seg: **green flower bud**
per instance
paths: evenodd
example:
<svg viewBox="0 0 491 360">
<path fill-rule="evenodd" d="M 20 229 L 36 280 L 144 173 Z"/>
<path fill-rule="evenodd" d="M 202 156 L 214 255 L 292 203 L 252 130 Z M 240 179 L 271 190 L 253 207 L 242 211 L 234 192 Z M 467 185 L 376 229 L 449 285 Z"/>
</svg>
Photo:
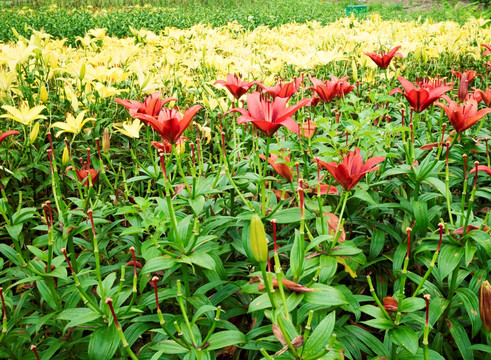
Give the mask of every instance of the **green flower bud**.
<svg viewBox="0 0 491 360">
<path fill-rule="evenodd" d="M 252 254 L 257 263 L 263 263 L 267 261 L 268 255 L 268 244 L 263 224 L 259 216 L 256 214 L 251 218 L 250 229 L 250 246 Z"/>
<path fill-rule="evenodd" d="M 37 138 L 38 136 L 40 127 L 39 122 L 36 122 L 33 126 L 30 132 L 29 138 L 30 142 L 30 144 L 33 144 Z"/>
</svg>

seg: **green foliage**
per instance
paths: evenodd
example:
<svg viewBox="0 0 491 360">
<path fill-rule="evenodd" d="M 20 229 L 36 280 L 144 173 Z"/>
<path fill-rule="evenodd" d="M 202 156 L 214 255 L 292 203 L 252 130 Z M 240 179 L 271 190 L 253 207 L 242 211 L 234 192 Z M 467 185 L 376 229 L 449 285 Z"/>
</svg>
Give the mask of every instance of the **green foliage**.
<svg viewBox="0 0 491 360">
<path fill-rule="evenodd" d="M 144 28 L 148 30 L 158 32 L 168 27 L 187 28 L 197 23 L 209 24 L 213 26 L 222 26 L 234 21 L 249 29 L 263 25 L 276 26 L 291 22 L 302 23 L 315 20 L 325 24 L 346 15 L 346 7 L 350 1 L 270 0 L 266 1 L 248 0 L 225 0 L 208 2 L 207 0 L 191 0 L 173 1 L 163 0 L 143 6 L 128 6 L 126 0 L 124 6 L 112 0 L 102 0 L 82 4 L 76 1 L 52 2 L 57 7 L 50 7 L 50 2 L 37 1 L 19 9 L 25 2 L 14 3 L 15 7 L 5 7 L 0 14 L 0 40 L 7 41 L 14 39 L 11 29 L 15 28 L 21 35 L 30 36 L 31 29 L 38 30 L 42 29 L 53 36 L 67 39 L 69 44 L 75 44 L 77 36 L 84 36 L 87 31 L 94 28 L 106 28 L 109 35 L 120 37 L 131 35 L 130 26 L 136 29 Z M 403 20 L 424 20 L 430 18 L 435 21 L 454 20 L 463 23 L 471 15 L 467 12 L 419 11 L 408 12 L 396 4 L 384 5 L 377 4 L 369 6 L 369 13 L 378 11 L 384 19 Z M 86 4 L 95 6 L 88 8 Z M 137 0 L 134 5 L 140 5 Z"/>
</svg>

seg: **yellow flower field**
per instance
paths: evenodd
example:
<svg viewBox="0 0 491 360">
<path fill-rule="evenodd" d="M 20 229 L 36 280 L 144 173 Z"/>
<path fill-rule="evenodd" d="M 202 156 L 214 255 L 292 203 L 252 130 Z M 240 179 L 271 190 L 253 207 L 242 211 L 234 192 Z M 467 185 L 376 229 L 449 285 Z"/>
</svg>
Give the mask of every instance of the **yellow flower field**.
<svg viewBox="0 0 491 360">
<path fill-rule="evenodd" d="M 365 74 L 367 80 L 374 76 L 376 65 L 363 53 L 401 45 L 400 51 L 406 58 L 402 68 L 418 66 L 422 63 L 445 63 L 451 65 L 464 59 L 480 61 L 481 55 L 480 43 L 491 43 L 491 29 L 484 28 L 485 20 L 475 19 L 461 26 L 453 22 L 419 24 L 415 22 L 382 21 L 379 16 L 375 15 L 364 21 L 351 18 L 344 18 L 326 26 L 314 22 L 306 24 L 289 24 L 274 28 L 260 27 L 250 31 L 235 23 L 219 28 L 202 25 L 183 30 L 170 28 L 160 35 L 144 30 L 133 30 L 134 37 L 119 39 L 106 36 L 104 29 L 95 29 L 88 32 L 84 38 L 79 38 L 79 48 L 66 47 L 62 39 L 53 39 L 47 34 L 37 32 L 29 39 L 20 38 L 18 43 L 0 44 L 0 97 L 16 96 L 18 84 L 14 73 L 28 64 L 33 67 L 41 64 L 46 80 L 54 79 L 61 80 L 65 96 L 69 97 L 75 110 L 79 111 L 82 85 L 86 94 L 91 94 L 82 101 L 94 101 L 95 94 L 102 99 L 135 91 L 148 94 L 158 89 L 170 95 L 179 89 L 197 89 L 202 84 L 223 77 L 228 73 L 240 73 L 247 79 L 261 79 L 266 83 L 273 83 L 277 76 L 288 77 L 331 64 L 339 68 L 338 72 L 354 71 L 355 78 L 362 69 L 369 70 Z"/>
</svg>

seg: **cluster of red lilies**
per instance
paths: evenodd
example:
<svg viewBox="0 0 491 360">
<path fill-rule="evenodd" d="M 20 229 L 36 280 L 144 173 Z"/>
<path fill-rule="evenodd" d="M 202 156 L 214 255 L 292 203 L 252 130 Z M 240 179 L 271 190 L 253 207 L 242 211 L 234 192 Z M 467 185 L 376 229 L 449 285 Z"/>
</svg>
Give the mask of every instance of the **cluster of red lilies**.
<svg viewBox="0 0 491 360">
<path fill-rule="evenodd" d="M 240 114 L 237 121 L 240 125 L 249 122 L 266 136 L 272 136 L 283 126 L 292 132 L 300 135 L 300 127 L 291 116 L 304 106 L 315 106 L 321 102 L 329 103 L 335 99 L 341 99 L 354 89 L 354 85 L 349 84 L 348 77 L 339 78 L 333 76 L 328 80 L 310 79 L 312 86 L 304 87 L 303 91 L 312 90 L 314 95 L 310 98 L 305 98 L 292 105 L 288 104 L 292 96 L 301 88 L 304 81 L 303 76 L 288 82 L 280 82 L 274 86 L 266 86 L 260 81 L 247 82 L 232 74 L 228 74 L 226 80 L 219 80 L 214 83 L 224 86 L 237 101 L 256 85 L 256 91 L 246 95 L 246 107 L 234 107 L 225 114 L 236 112 Z M 447 115 L 450 122 L 458 133 L 467 129 L 491 112 L 491 108 L 478 109 L 478 103 L 482 101 L 489 107 L 491 100 L 491 89 L 477 89 L 472 93 L 468 92 L 469 85 L 476 75 L 476 71 L 454 72 L 454 76 L 460 81 L 456 101 L 451 99 L 447 94 L 452 89 L 454 84 L 443 79 L 420 79 L 414 83 L 402 77 L 397 77 L 403 89 L 398 88 L 391 90 L 390 95 L 400 93 L 404 95 L 413 111 L 419 114 L 434 104 L 441 107 Z M 174 98 L 162 99 L 161 93 L 153 93 L 142 103 L 137 101 L 116 99 L 118 103 L 126 107 L 133 118 L 139 119 L 156 131 L 162 139 L 161 143 L 153 143 L 159 150 L 168 153 L 174 145 L 182 141 L 181 136 L 201 107 L 197 105 L 190 108 L 182 116 L 177 110 L 164 107 L 168 102 L 178 100 Z M 342 164 L 326 163 L 318 160 L 318 165 L 327 169 L 345 190 L 351 190 L 367 172 L 376 170 L 375 165 L 385 159 L 380 157 L 371 158 L 364 165 L 358 148 L 344 156 Z M 366 53 L 382 70 L 387 69 L 394 57 L 403 58 L 398 46 L 386 53 Z M 277 163 L 278 155 L 271 155 L 268 161 L 288 183 L 292 181 L 291 169 L 283 163 Z M 315 129 L 315 123 L 307 120 L 308 134 L 312 136 L 311 126 Z M 486 50 L 483 55 L 491 54 L 491 46 L 483 44 Z M 441 103 L 439 99 L 444 99 L 448 104 Z"/>
</svg>

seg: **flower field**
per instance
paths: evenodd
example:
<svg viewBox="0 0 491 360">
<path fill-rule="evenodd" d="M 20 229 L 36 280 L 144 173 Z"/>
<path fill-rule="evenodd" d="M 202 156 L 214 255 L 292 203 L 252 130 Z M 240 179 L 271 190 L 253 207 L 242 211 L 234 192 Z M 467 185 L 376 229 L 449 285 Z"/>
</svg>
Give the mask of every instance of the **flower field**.
<svg viewBox="0 0 491 360">
<path fill-rule="evenodd" d="M 234 22 L 221 27 L 200 24 L 184 29 L 167 27 L 161 32 L 130 28 L 131 36 L 114 37 L 97 27 L 71 41 L 34 30 L 29 38 L 12 29 L 16 41 L 0 43 L 0 292 L 3 320 L 0 338 L 0 358 L 15 359 L 346 359 L 488 359 L 491 352 L 490 215 L 491 197 L 491 160 L 488 145 L 491 128 L 491 28 L 483 19 L 470 19 L 461 25 L 451 22 L 385 20 L 374 14 L 365 19 L 342 18 L 326 25 L 316 21 L 249 28 Z"/>
</svg>

